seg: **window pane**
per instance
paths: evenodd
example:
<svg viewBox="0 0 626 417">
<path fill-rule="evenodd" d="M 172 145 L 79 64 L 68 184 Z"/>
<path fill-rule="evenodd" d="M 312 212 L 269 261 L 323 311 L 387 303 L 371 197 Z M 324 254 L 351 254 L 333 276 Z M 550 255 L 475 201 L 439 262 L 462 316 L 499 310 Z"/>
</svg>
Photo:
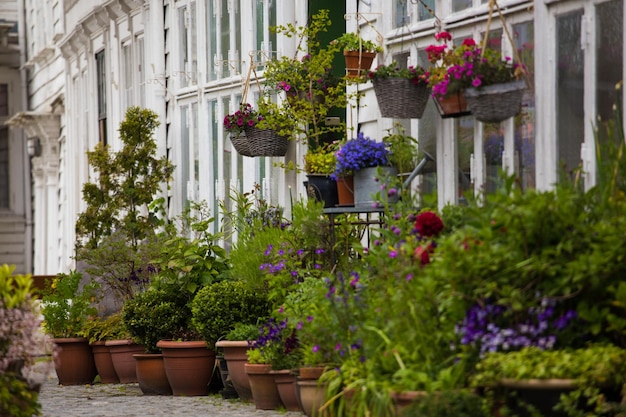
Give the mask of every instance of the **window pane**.
<svg viewBox="0 0 626 417">
<path fill-rule="evenodd" d="M 0 84 L 0 116 L 6 116 L 9 114 L 8 103 L 8 84 Z"/>
<path fill-rule="evenodd" d="M 210 158 L 212 169 L 209 173 L 209 184 L 208 189 L 209 195 L 208 199 L 211 203 L 211 213 L 218 213 L 218 209 L 219 207 L 216 190 L 216 181 L 218 177 L 219 156 L 218 155 L 218 120 L 223 119 L 217 115 L 217 100 L 212 100 L 209 104 L 209 128 L 211 133 L 209 137 L 210 142 L 209 151 L 211 154 L 211 158 Z M 218 222 L 212 222 L 213 232 L 214 233 L 218 231 Z M 226 112 L 228 108 L 224 107 Z"/>
<path fill-rule="evenodd" d="M 9 208 L 9 154 L 8 137 L 8 128 L 2 126 L 0 129 L 0 208 Z"/>
<path fill-rule="evenodd" d="M 584 84 L 584 56 L 581 47 L 581 19 L 584 12 L 580 10 L 558 16 L 556 20 L 557 26 L 556 30 L 557 38 L 557 131 L 559 168 L 564 168 L 566 173 L 571 174 L 573 170 L 580 165 L 580 151 L 584 136 L 584 108 L 583 104 Z"/>
<path fill-rule="evenodd" d="M 145 73 L 145 66 L 144 43 L 144 37 L 139 37 L 136 41 L 137 49 L 136 53 L 137 61 L 138 77 L 139 99 L 139 104 L 141 107 L 145 107 L 145 86 L 146 82 Z"/>
<path fill-rule="evenodd" d="M 176 170 L 180 174 L 182 189 L 182 207 L 187 207 L 188 201 L 188 191 L 189 193 L 188 183 L 190 179 L 189 170 L 189 126 L 188 122 L 189 112 L 188 106 L 181 106 L 180 111 L 180 118 L 181 122 L 180 131 L 181 144 L 180 149 L 181 149 L 179 162 L 180 164 Z"/>
<path fill-rule="evenodd" d="M 433 158 L 437 159 L 437 144 L 436 137 L 437 123 L 440 117 L 435 105 L 432 100 L 429 100 L 426 108 L 422 117 L 418 122 L 418 135 L 417 135 L 419 150 L 428 152 Z M 423 174 L 419 176 L 419 194 L 422 201 L 426 200 L 431 204 L 436 205 L 437 185 L 436 167 L 435 162 L 429 162 L 425 167 Z M 427 67 L 429 63 L 427 55 L 423 49 L 418 52 L 418 65 Z"/>
<path fill-rule="evenodd" d="M 394 27 L 396 28 L 405 26 L 410 24 L 410 17 L 408 11 L 409 0 L 395 0 L 394 15 Z"/>
<path fill-rule="evenodd" d="M 124 76 L 124 99 L 123 108 L 126 109 L 133 104 L 133 64 L 132 59 L 131 48 L 130 44 L 128 44 L 123 46 L 123 54 Z"/>
<path fill-rule="evenodd" d="M 524 94 L 521 114 L 515 117 L 515 140 L 514 167 L 523 189 L 535 188 L 536 184 L 535 167 L 535 132 L 533 127 L 535 122 L 534 75 L 534 22 L 527 22 L 513 26 L 513 35 L 518 54 L 527 71 L 527 88 Z"/>
<path fill-rule="evenodd" d="M 223 72 L 222 77 L 227 77 L 231 75 L 229 63 L 223 61 L 229 59 L 228 53 L 230 48 L 230 20 L 228 6 L 229 0 L 221 0 L 220 29 L 220 44 L 219 49 L 220 53 L 219 55 L 222 62 L 219 62 Z"/>
<path fill-rule="evenodd" d="M 187 32 L 191 46 L 191 61 L 189 71 L 186 75 L 186 78 L 191 81 L 192 86 L 197 84 L 198 58 L 197 31 L 196 2 L 190 2 L 189 23 L 189 28 Z"/>
<path fill-rule="evenodd" d="M 179 48 L 179 59 L 178 78 L 180 87 L 186 87 L 188 84 L 186 75 L 190 70 L 189 66 L 188 47 L 188 38 L 187 23 L 186 19 L 187 11 L 186 7 L 180 7 L 178 11 L 179 37 L 180 41 Z"/>
<path fill-rule="evenodd" d="M 472 0 L 453 0 L 451 1 L 452 11 L 453 13 L 456 12 L 469 8 L 472 6 Z"/>
<path fill-rule="evenodd" d="M 458 173 L 458 189 L 459 203 L 464 203 L 463 194 L 473 191 L 471 179 L 471 157 L 474 151 L 474 120 L 473 116 L 465 116 L 457 119 L 455 124 L 456 132 L 455 136 L 457 139 Z"/>
<path fill-rule="evenodd" d="M 622 79 L 623 69 L 623 0 L 614 0 L 597 5 L 596 33 L 597 31 L 596 94 L 598 116 L 603 120 L 610 120 L 613 116 L 613 110 L 617 97 L 615 86 Z"/>
<path fill-rule="evenodd" d="M 421 21 L 432 19 L 435 17 L 436 13 L 435 4 L 435 0 L 423 0 L 418 3 L 418 20 Z"/>
<path fill-rule="evenodd" d="M 207 1 L 207 43 L 208 47 L 207 54 L 208 80 L 216 80 L 217 78 L 216 64 L 217 40 L 217 32 L 216 11 L 214 7 L 214 1 Z"/>
</svg>

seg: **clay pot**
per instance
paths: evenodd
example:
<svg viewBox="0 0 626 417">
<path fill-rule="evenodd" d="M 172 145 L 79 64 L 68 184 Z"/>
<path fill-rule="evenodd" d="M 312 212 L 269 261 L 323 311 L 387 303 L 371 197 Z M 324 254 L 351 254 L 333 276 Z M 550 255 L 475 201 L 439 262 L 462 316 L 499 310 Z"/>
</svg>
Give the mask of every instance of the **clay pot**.
<svg viewBox="0 0 626 417">
<path fill-rule="evenodd" d="M 54 338 L 52 340 L 56 349 L 55 364 L 55 368 L 60 385 L 79 385 L 92 384 L 97 372 L 91 347 L 86 338 Z"/>
<path fill-rule="evenodd" d="M 100 376 L 100 381 L 104 384 L 115 384 L 120 382 L 114 367 L 109 348 L 105 345 L 105 341 L 99 341 L 91 344 L 92 350 L 97 371 Z"/>
<path fill-rule="evenodd" d="M 273 410 L 277 409 L 282 405 L 277 387 L 274 379 L 274 375 L 271 372 L 271 365 L 267 364 L 255 364 L 245 363 L 245 371 L 248 376 L 254 402 L 257 409 L 266 410 Z"/>
<path fill-rule="evenodd" d="M 274 375 L 274 380 L 277 387 L 280 399 L 283 404 L 288 411 L 301 411 L 297 396 L 296 385 L 296 376 L 289 370 L 278 370 L 270 372 Z"/>
<path fill-rule="evenodd" d="M 154 354 L 142 353 L 132 355 L 136 362 L 136 373 L 139 386 L 144 395 L 172 395 L 172 391 L 165 370 L 164 363 L 162 354 Z"/>
<path fill-rule="evenodd" d="M 136 362 L 132 355 L 139 353 L 144 353 L 146 348 L 130 340 L 111 340 L 104 343 L 109 348 L 114 368 L 121 383 L 137 383 L 136 368 Z"/>
<path fill-rule="evenodd" d="M 209 392 L 208 385 L 212 378 L 215 366 L 215 352 L 209 349 L 205 341 L 175 341 L 161 340 L 156 345 L 162 350 L 165 370 L 170 385 L 175 396 L 197 396 L 208 395 Z"/>
<path fill-rule="evenodd" d="M 245 402 L 249 402 L 252 401 L 252 393 L 248 377 L 245 371 L 245 365 L 247 362 L 247 352 L 249 348 L 249 345 L 247 341 L 218 341 L 215 346 L 222 349 L 224 358 L 227 362 L 228 373 L 233 385 L 241 400 Z"/>
</svg>

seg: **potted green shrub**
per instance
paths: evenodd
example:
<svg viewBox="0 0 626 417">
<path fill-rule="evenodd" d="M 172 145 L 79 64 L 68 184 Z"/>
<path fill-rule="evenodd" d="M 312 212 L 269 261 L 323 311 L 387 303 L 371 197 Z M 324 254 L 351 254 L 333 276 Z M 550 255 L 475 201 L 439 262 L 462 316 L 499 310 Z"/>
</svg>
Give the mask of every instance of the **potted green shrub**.
<svg viewBox="0 0 626 417">
<path fill-rule="evenodd" d="M 152 261 L 158 271 L 153 278 L 146 292 L 147 296 L 156 298 L 155 303 L 161 296 L 164 302 L 164 308 L 176 310 L 171 314 L 156 315 L 151 313 L 145 324 L 151 329 L 146 335 L 159 335 L 163 338 L 155 343 L 163 354 L 164 366 L 174 395 L 208 395 L 208 383 L 212 377 L 215 360 L 215 352 L 209 348 L 193 324 L 191 304 L 195 296 L 203 287 L 225 279 L 230 266 L 224 250 L 218 244 L 219 235 L 212 234 L 209 230 L 214 219 L 209 213 L 205 203 L 191 205 L 177 220 L 177 224 L 171 227 L 171 237 L 162 244 L 160 256 Z M 200 361 L 195 365 L 179 364 L 181 354 Z M 139 326 L 129 323 L 128 330 L 140 332 Z M 190 374 L 191 368 L 197 371 Z"/>
<path fill-rule="evenodd" d="M 364 76 L 370 68 L 377 53 L 382 52 L 382 47 L 370 40 L 363 39 L 358 33 L 348 32 L 343 34 L 338 38 L 333 41 L 343 52 L 346 59 L 346 75 L 351 78 Z"/>
<path fill-rule="evenodd" d="M 92 352 L 87 338 L 81 336 L 81 330 L 90 317 L 97 316 L 97 311 L 93 304 L 99 287 L 95 282 L 81 283 L 82 274 L 72 270 L 69 274 L 59 274 L 52 279 L 42 299 L 43 330 L 51 336 L 57 350 L 55 358 L 55 367 L 60 385 L 74 385 L 91 384 L 97 373 Z"/>
<path fill-rule="evenodd" d="M 2 331 L 0 335 L 0 415 L 20 417 L 29 417 L 41 413 L 41 406 L 38 401 L 39 392 L 43 378 L 38 378 L 37 373 L 32 371 L 38 356 L 43 352 L 51 352 L 51 346 L 48 337 L 40 332 L 40 313 L 38 304 L 34 298 L 35 292 L 32 277 L 28 275 L 14 274 L 15 267 L 4 264 L 0 266 L 0 323 L 2 323 Z M 43 367 L 44 375 L 49 368 Z"/>
<path fill-rule="evenodd" d="M 597 344 L 577 349 L 567 349 L 545 350 L 534 347 L 525 348 L 519 351 L 487 353 L 477 364 L 475 373 L 471 376 L 473 386 L 483 389 L 494 390 L 501 396 L 495 399 L 514 411 L 521 409 L 521 401 L 526 402 L 546 416 L 555 415 L 558 410 L 574 415 L 584 409 L 591 415 L 603 415 L 611 410 L 618 410 L 622 388 L 626 380 L 626 350 L 613 345 Z M 515 392 L 515 396 L 506 395 Z"/>
</svg>

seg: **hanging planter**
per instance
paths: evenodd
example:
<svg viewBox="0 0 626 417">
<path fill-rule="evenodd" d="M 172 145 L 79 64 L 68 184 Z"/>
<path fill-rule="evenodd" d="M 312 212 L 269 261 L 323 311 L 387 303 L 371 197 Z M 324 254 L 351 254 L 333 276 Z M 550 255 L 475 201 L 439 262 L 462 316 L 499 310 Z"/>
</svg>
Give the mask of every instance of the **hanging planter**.
<svg viewBox="0 0 626 417">
<path fill-rule="evenodd" d="M 364 76 L 371 67 L 373 61 L 376 56 L 376 52 L 369 52 L 361 51 L 355 50 L 357 51 L 344 51 L 344 55 L 346 64 L 346 76 L 353 78 Z"/>
<path fill-rule="evenodd" d="M 471 114 L 467 107 L 467 102 L 465 98 L 463 90 L 460 90 L 455 93 L 451 93 L 442 97 L 433 96 L 433 100 L 441 117 L 444 118 L 456 118 L 466 116 Z"/>
<path fill-rule="evenodd" d="M 403 78 L 374 78 L 373 84 L 380 111 L 383 117 L 396 118 L 421 118 L 426 107 L 430 93 L 430 89 L 425 84 L 421 83 L 415 84 L 411 79 Z"/>
<path fill-rule="evenodd" d="M 245 132 L 241 132 L 237 133 L 231 133 L 229 137 L 233 146 L 238 153 L 243 156 L 251 157 L 253 156 L 250 150 L 250 146 L 247 138 Z"/>
<path fill-rule="evenodd" d="M 254 126 L 246 126 L 245 131 L 248 141 L 249 149 L 252 156 L 268 156 L 270 157 L 285 156 L 289 143 L 289 138 L 280 135 L 272 129 L 260 129 Z"/>
<path fill-rule="evenodd" d="M 522 100 L 525 88 L 525 80 L 513 82 L 489 85 L 481 88 L 466 88 L 465 93 L 468 108 L 477 120 L 486 123 L 498 123 L 509 118 L 514 116 L 520 112 Z"/>
</svg>

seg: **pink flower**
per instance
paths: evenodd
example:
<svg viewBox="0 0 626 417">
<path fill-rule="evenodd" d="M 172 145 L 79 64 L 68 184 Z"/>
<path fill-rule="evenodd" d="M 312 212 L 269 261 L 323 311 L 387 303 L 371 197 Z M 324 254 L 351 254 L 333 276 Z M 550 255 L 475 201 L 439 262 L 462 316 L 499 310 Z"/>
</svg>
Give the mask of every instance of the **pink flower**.
<svg viewBox="0 0 626 417">
<path fill-rule="evenodd" d="M 464 39 L 462 43 L 463 46 L 472 47 L 476 45 L 476 42 L 471 38 L 466 38 L 468 39 Z"/>
<path fill-rule="evenodd" d="M 438 40 L 451 41 L 452 39 L 452 37 L 450 33 L 445 31 L 443 31 L 436 34 L 435 35 L 435 39 Z"/>
<path fill-rule="evenodd" d="M 482 83 L 482 81 L 478 78 L 476 78 L 472 80 L 472 86 L 476 88 L 477 87 L 479 87 Z"/>
</svg>

